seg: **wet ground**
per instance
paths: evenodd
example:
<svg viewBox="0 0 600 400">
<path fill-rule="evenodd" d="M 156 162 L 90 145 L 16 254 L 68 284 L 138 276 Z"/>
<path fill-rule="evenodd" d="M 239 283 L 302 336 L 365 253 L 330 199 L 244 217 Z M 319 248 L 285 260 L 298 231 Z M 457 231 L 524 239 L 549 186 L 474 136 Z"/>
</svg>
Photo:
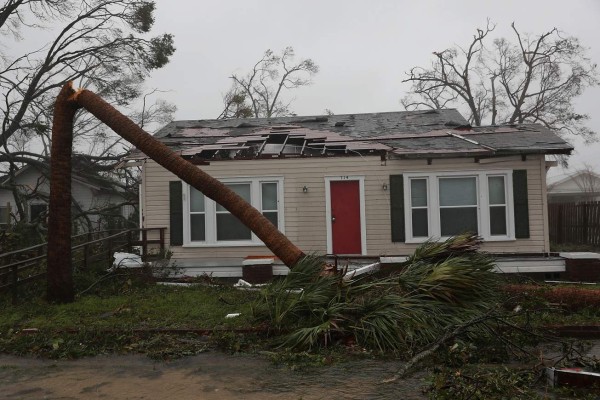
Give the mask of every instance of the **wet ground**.
<svg viewBox="0 0 600 400">
<path fill-rule="evenodd" d="M 323 367 L 294 370 L 285 366 L 276 366 L 266 358 L 247 356 L 231 356 L 216 352 L 210 352 L 171 362 L 157 362 L 142 356 L 104 356 L 71 361 L 60 361 L 13 357 L 0 355 L 0 399 L 205 399 L 209 400 L 240 399 L 400 399 L 426 399 L 421 390 L 425 383 L 422 374 L 391 384 L 381 384 L 382 380 L 391 376 L 399 367 L 399 363 L 370 360 L 364 360 L 341 363 Z"/>
</svg>

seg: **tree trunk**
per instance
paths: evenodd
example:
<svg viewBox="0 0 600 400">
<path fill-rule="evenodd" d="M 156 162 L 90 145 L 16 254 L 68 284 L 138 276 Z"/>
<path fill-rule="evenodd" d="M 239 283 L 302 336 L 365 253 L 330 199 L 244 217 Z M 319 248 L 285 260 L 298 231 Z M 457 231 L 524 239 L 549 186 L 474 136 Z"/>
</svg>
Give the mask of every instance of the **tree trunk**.
<svg viewBox="0 0 600 400">
<path fill-rule="evenodd" d="M 48 301 L 63 303 L 72 302 L 74 298 L 74 289 L 72 273 L 71 244 L 71 160 L 74 116 L 79 106 L 69 98 L 74 93 L 70 83 L 64 86 L 57 97 L 54 109 L 52 135 L 49 209 L 47 257 L 47 297 Z"/>
<path fill-rule="evenodd" d="M 303 252 L 299 249 L 284 235 L 260 212 L 223 184 L 177 154 L 143 130 L 132 121 L 95 94 L 86 90 L 82 90 L 75 93 L 73 97 L 79 105 L 87 110 L 125 139 L 131 143 L 159 164 L 225 208 L 235 216 L 258 236 L 272 252 L 291 268 L 304 256 Z"/>
</svg>

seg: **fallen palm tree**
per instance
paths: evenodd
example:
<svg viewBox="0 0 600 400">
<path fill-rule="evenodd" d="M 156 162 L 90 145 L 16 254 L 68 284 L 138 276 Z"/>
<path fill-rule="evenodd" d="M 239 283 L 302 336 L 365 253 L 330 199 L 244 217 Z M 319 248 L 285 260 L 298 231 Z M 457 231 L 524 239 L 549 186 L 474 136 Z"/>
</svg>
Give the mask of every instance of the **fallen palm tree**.
<svg viewBox="0 0 600 400">
<path fill-rule="evenodd" d="M 50 197 L 49 206 L 47 295 L 48 301 L 69 302 L 74 300 L 71 259 L 71 212 L 70 208 L 71 186 L 71 163 L 73 124 L 76 111 L 80 108 L 84 108 L 122 137 L 159 164 L 228 210 L 261 239 L 270 250 L 289 267 L 293 267 L 305 254 L 284 235 L 259 211 L 226 186 L 174 152 L 153 137 L 97 95 L 87 90 L 74 91 L 72 84 L 68 83 L 60 91 L 55 104 L 52 136 Z"/>
<path fill-rule="evenodd" d="M 345 281 L 340 275 L 325 275 L 321 274 L 323 262 L 322 257 L 310 256 L 303 258 L 284 280 L 273 283 L 263 290 L 261 299 L 256 306 L 256 314 L 258 318 L 269 323 L 273 330 L 281 332 L 292 332 L 284 337 L 282 345 L 289 348 L 311 348 L 325 346 L 335 342 L 354 343 L 360 346 L 383 352 L 411 353 L 424 346 L 433 343 L 454 327 L 465 323 L 488 311 L 496 301 L 497 276 L 493 271 L 493 262 L 490 257 L 477 251 L 480 239 L 471 235 L 461 235 L 440 243 L 428 242 L 419 247 L 398 272 L 387 276 L 366 276 Z"/>
</svg>

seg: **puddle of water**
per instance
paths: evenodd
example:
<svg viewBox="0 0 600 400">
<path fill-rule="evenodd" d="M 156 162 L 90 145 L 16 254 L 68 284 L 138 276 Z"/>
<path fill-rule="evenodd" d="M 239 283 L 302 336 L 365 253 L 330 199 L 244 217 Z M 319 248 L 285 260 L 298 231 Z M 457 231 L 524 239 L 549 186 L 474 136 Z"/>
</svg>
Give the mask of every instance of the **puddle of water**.
<svg viewBox="0 0 600 400">
<path fill-rule="evenodd" d="M 0 398 L 12 399 L 29 398 L 60 399 L 99 398 L 122 399 L 161 399 L 165 398 L 221 400 L 234 399 L 301 399 L 305 400 L 338 398 L 349 399 L 426 399 L 420 390 L 424 385 L 422 374 L 391 384 L 380 384 L 381 380 L 391 376 L 398 367 L 398 363 L 372 360 L 362 360 L 297 371 L 284 367 L 275 366 L 269 361 L 262 358 L 247 356 L 233 356 L 212 352 L 167 363 L 154 361 L 142 356 L 105 356 L 72 361 L 56 361 L 0 356 Z"/>
</svg>

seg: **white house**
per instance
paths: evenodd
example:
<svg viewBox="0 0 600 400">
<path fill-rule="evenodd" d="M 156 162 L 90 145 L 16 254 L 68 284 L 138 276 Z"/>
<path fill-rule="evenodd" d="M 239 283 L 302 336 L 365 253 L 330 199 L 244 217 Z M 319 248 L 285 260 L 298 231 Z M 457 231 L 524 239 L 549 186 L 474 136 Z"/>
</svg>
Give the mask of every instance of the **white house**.
<svg viewBox="0 0 600 400">
<path fill-rule="evenodd" d="M 106 221 L 106 215 L 112 213 L 128 218 L 134 211 L 132 203 L 132 196 L 117 188 L 90 171 L 83 172 L 73 171 L 72 178 L 72 215 L 76 217 L 85 213 L 85 218 L 78 218 L 78 225 L 82 230 L 93 229 L 103 229 L 103 217 Z M 24 202 L 24 210 L 28 221 L 46 220 L 49 194 L 48 166 L 38 167 L 31 165 L 26 165 L 15 173 L 13 182 L 7 177 L 1 182 L 0 195 L 0 224 L 4 225 L 16 222 L 19 218 L 14 197 L 13 188 L 17 189 Z M 133 200 L 137 200 L 137 196 L 133 194 Z"/>
<path fill-rule="evenodd" d="M 554 177 L 548 180 L 548 203 L 574 203 L 590 201 L 600 201 L 600 175 L 588 170 L 580 170 L 573 173 Z"/>
<path fill-rule="evenodd" d="M 549 252 L 545 154 L 570 154 L 571 146 L 545 127 L 537 124 L 473 127 L 455 110 L 424 111 L 262 119 L 173 121 L 154 136 L 211 175 L 219 179 L 257 208 L 305 252 L 373 256 L 410 254 L 416 246 L 430 238 L 443 238 L 469 230 L 484 238 L 483 250 L 496 253 L 530 253 L 545 254 Z M 215 265 L 232 265 L 245 257 L 271 254 L 261 241 L 226 210 L 142 154 L 137 154 L 142 163 L 141 208 L 144 227 L 167 227 L 167 238 L 174 258 L 180 266 Z"/>
</svg>

